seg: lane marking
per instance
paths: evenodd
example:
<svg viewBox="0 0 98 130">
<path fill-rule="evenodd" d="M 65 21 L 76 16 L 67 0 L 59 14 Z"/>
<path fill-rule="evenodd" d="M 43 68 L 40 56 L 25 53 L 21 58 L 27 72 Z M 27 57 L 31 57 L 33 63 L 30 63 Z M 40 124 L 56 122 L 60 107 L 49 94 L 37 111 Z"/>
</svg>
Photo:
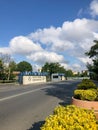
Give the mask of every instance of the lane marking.
<svg viewBox="0 0 98 130">
<path fill-rule="evenodd" d="M 48 86 L 48 87 L 39 88 L 34 90 L 32 90 L 18 94 L 7 97 L 3 98 L 0 99 L 0 102 L 3 101 L 14 98 L 20 96 L 28 94 L 34 92 L 38 91 L 42 89 L 49 88 L 53 87 L 52 86 Z"/>
</svg>

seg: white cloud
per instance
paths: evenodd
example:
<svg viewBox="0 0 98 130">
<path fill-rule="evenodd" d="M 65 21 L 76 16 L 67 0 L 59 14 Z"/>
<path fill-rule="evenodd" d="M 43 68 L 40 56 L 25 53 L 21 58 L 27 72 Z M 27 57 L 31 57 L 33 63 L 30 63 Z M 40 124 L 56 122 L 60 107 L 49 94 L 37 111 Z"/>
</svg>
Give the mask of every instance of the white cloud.
<svg viewBox="0 0 98 130">
<path fill-rule="evenodd" d="M 98 27 L 98 22 L 94 20 L 90 20 L 85 18 L 82 19 L 77 19 L 72 22 L 70 22 L 68 21 L 63 23 L 61 36 L 63 37 L 61 38 L 68 39 L 70 41 L 75 42 L 77 43 L 78 41 L 78 43 L 85 40 L 85 39 L 89 39 L 87 38 L 92 39 L 93 37 L 93 33 L 91 32 L 96 31 L 97 25 Z"/>
<path fill-rule="evenodd" d="M 39 44 L 36 44 L 32 41 L 26 37 L 22 36 L 17 36 L 19 37 L 15 37 L 10 41 L 10 45 L 9 45 L 11 50 L 12 50 L 13 53 L 23 54 L 26 55 L 31 53 L 32 52 L 40 51 L 43 50 Z"/>
<path fill-rule="evenodd" d="M 57 28 L 51 27 L 50 28 L 40 29 L 35 32 L 36 33 L 31 33 L 28 37 L 34 41 L 36 42 L 40 42 L 40 43 L 45 45 L 47 50 L 48 49 L 55 51 L 64 51 L 68 49 L 68 48 L 72 48 L 73 46 L 71 42 L 66 40 L 63 40 L 61 37 L 62 28 L 60 27 Z"/>
<path fill-rule="evenodd" d="M 77 58 L 78 60 L 78 57 L 83 57 L 85 56 L 85 52 L 87 52 L 94 43 L 93 44 L 93 39 L 94 41 L 96 37 L 97 39 L 98 32 L 97 34 L 98 21 L 94 20 L 84 19 L 77 19 L 72 22 L 66 22 L 64 23 L 62 28 L 63 32 L 61 35 L 63 39 L 64 38 L 66 40 L 70 41 L 73 45 L 74 47 L 73 48 L 69 48 L 67 52 L 68 54 L 73 56 Z"/>
<path fill-rule="evenodd" d="M 97 34 L 98 21 L 94 20 L 90 20 L 85 18 L 81 19 L 76 19 L 73 21 L 72 22 L 68 21 L 64 22 L 62 26 L 62 27 L 55 28 L 53 27 L 42 29 L 37 30 L 34 34 L 34 32 L 29 35 L 28 37 L 34 41 L 34 42 L 38 42 L 42 44 L 44 44 L 46 50 L 55 51 L 57 53 L 59 52 L 64 53 L 64 52 L 69 54 L 70 55 L 75 56 L 76 58 L 80 57 L 84 57 L 85 54 L 84 53 L 89 50 L 92 45 L 94 44 L 93 41 L 96 38 Z"/>
<path fill-rule="evenodd" d="M 90 5 L 91 15 L 94 17 L 98 15 L 98 0 L 93 0 Z"/>
<path fill-rule="evenodd" d="M 98 39 L 98 33 L 94 32 L 93 31 L 94 39 Z"/>
<path fill-rule="evenodd" d="M 10 54 L 11 56 L 12 53 L 9 47 L 4 47 L 0 48 L 0 53 L 5 54 Z"/>
<path fill-rule="evenodd" d="M 35 32 L 30 34 L 31 35 L 27 36 L 35 41 L 39 42 L 39 41 L 43 44 L 49 44 L 53 43 L 54 40 L 58 37 L 59 37 L 59 35 L 61 30 L 60 26 L 59 28 L 51 27 L 49 28 L 39 29 Z"/>
<path fill-rule="evenodd" d="M 54 62 L 58 62 L 62 63 L 63 62 L 64 64 L 65 60 L 64 57 L 61 55 L 59 55 L 53 52 L 41 51 L 42 52 L 37 52 L 26 57 L 29 59 L 34 61 L 35 62 L 39 63 L 40 64 L 44 64 L 46 62 L 51 62 L 49 63 Z"/>
<path fill-rule="evenodd" d="M 79 57 L 78 59 L 84 63 L 84 64 L 91 63 L 92 63 L 92 60 L 88 57 Z"/>
<path fill-rule="evenodd" d="M 98 25 L 98 21 L 96 20 L 92 20 L 84 18 L 82 19 L 76 19 L 73 21 L 65 21 L 62 25 L 61 27 L 56 27 L 58 28 L 53 27 L 41 29 L 38 29 L 37 31 L 30 34 L 27 35 L 29 36 L 19 36 L 15 37 L 12 39 L 11 40 L 8 47 L 0 48 L 0 52 L 7 52 L 11 54 L 17 54 L 22 55 L 31 60 L 32 60 L 32 62 L 39 64 L 43 64 L 46 62 L 58 62 L 65 66 L 66 68 L 70 68 L 68 67 L 75 69 L 76 67 L 79 68 L 80 64 L 79 66 L 80 62 L 85 65 L 89 60 L 85 55 L 85 51 L 86 53 L 94 43 L 93 44 L 93 40 L 98 40 L 98 31 L 97 29 Z M 66 64 L 66 58 L 67 56 L 67 61 L 69 61 L 69 63 L 67 62 Z M 70 60 L 70 57 L 73 57 L 73 59 L 71 58 Z M 72 59 L 73 61 L 73 66 L 72 63 Z M 76 60 L 74 60 L 74 56 Z"/>
<path fill-rule="evenodd" d="M 83 67 L 82 69 L 82 66 L 80 64 L 76 63 L 72 65 L 71 68 L 72 70 L 78 72 L 84 69 Z"/>
</svg>

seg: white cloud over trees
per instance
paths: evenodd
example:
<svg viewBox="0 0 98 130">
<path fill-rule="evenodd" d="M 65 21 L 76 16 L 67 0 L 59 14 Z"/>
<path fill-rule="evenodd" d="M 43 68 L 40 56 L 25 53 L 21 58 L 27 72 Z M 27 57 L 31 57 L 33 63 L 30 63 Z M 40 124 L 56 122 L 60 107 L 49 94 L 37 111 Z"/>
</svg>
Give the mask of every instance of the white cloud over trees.
<svg viewBox="0 0 98 130">
<path fill-rule="evenodd" d="M 62 64 L 68 68 L 68 66 L 72 68 L 70 69 L 76 69 L 77 67 L 78 71 L 81 67 L 80 63 L 81 64 L 85 65 L 90 60 L 85 56 L 85 52 L 88 51 L 93 44 L 93 40 L 98 40 L 98 33 L 97 29 L 98 25 L 98 21 L 96 20 L 88 19 L 85 18 L 81 19 L 76 19 L 73 21 L 65 21 L 62 25 L 61 27 L 54 27 L 39 29 L 26 36 L 17 36 L 10 40 L 9 45 L 8 47 L 4 47 L 0 48 L 0 52 L 5 53 L 3 52 L 7 52 L 13 55 L 13 54 L 23 55 L 28 59 L 29 59 L 33 62 L 40 65 L 44 64 L 46 62 L 58 62 Z M 75 61 L 71 66 L 73 58 L 70 59 L 71 56 L 72 57 L 76 59 L 80 62 L 75 63 Z M 67 56 L 67 61 L 66 58 L 66 54 Z"/>
</svg>

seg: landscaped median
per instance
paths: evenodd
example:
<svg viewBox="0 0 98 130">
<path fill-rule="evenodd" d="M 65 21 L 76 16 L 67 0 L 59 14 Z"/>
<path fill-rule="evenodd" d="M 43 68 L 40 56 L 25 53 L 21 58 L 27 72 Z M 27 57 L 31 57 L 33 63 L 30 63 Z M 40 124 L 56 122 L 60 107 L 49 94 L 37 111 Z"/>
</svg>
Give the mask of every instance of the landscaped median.
<svg viewBox="0 0 98 130">
<path fill-rule="evenodd" d="M 98 130 L 98 123 L 97 121 L 93 110 L 83 109 L 85 108 L 80 108 L 76 106 L 72 105 L 66 105 L 68 106 L 63 107 L 65 106 L 59 106 L 55 108 L 53 115 L 51 115 L 48 117 L 47 118 L 45 122 L 41 128 L 41 130 Z"/>
<path fill-rule="evenodd" d="M 78 86 L 76 90 L 74 90 L 74 96 L 72 98 L 72 105 L 63 106 L 59 106 L 55 108 L 53 115 L 51 115 L 47 118 L 45 122 L 41 128 L 41 130 L 98 130 L 98 88 L 92 81 L 88 79 L 84 79 Z"/>
<path fill-rule="evenodd" d="M 74 94 L 72 98 L 72 104 L 79 107 L 89 109 L 93 109 L 97 119 L 98 121 L 98 88 L 94 82 L 88 79 L 84 79 L 79 85 L 78 83 L 77 89 L 74 90 Z"/>
</svg>

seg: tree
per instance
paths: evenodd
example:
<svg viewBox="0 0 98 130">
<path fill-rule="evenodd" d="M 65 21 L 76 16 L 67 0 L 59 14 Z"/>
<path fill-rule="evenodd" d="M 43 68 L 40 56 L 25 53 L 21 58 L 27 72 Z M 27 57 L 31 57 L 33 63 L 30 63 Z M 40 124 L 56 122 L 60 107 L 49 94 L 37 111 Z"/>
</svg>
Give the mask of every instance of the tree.
<svg viewBox="0 0 98 130">
<path fill-rule="evenodd" d="M 23 61 L 17 64 L 17 70 L 21 72 L 30 71 L 32 71 L 32 65 L 29 63 L 25 61 Z"/>
<path fill-rule="evenodd" d="M 92 46 L 91 47 L 89 52 L 86 52 L 86 56 L 87 54 L 91 59 L 92 57 L 93 64 L 91 65 L 92 64 L 87 64 L 88 69 L 90 72 L 90 76 L 93 77 L 91 76 L 95 77 L 95 75 L 98 80 L 98 41 L 96 40 L 94 40 L 95 44 Z"/>
<path fill-rule="evenodd" d="M 10 70 L 12 72 L 17 70 L 17 63 L 16 65 L 15 61 L 11 61 L 9 64 Z"/>
<path fill-rule="evenodd" d="M 9 64 L 9 69 L 10 75 L 9 79 L 12 80 L 17 76 L 13 73 L 16 71 L 17 71 L 17 65 L 15 61 L 11 61 Z"/>
<path fill-rule="evenodd" d="M 71 71 L 70 69 L 66 71 L 66 76 L 68 77 L 72 77 L 73 75 L 72 69 Z"/>
<path fill-rule="evenodd" d="M 4 54 L 0 53 L 0 58 L 2 62 L 3 66 L 3 71 L 2 75 L 3 79 L 5 79 L 9 80 L 10 78 L 10 69 L 9 65 L 11 61 L 12 60 L 10 55 L 8 54 Z"/>
<path fill-rule="evenodd" d="M 0 72 L 4 71 L 3 70 L 3 64 L 1 58 L 0 60 Z"/>
<path fill-rule="evenodd" d="M 46 62 L 44 66 L 42 68 L 42 72 L 47 72 L 51 75 L 53 73 L 65 73 L 66 71 L 63 66 L 62 66 L 58 63 L 50 63 Z"/>
<path fill-rule="evenodd" d="M 94 57 L 98 59 L 98 41 L 96 40 L 94 40 L 95 45 L 91 46 L 90 51 L 85 53 L 87 54 L 85 55 L 87 55 L 91 58 Z"/>
<path fill-rule="evenodd" d="M 3 63 L 1 59 L 0 58 L 0 80 L 4 79 L 3 78 L 3 70 L 4 72 Z"/>
<path fill-rule="evenodd" d="M 64 73 L 65 75 L 66 71 L 65 68 L 58 63 L 59 62 L 55 63 L 50 63 L 46 62 L 44 66 L 43 66 L 41 71 L 44 72 L 48 72 L 47 80 L 50 80 L 51 78 L 51 74 L 56 73 Z"/>
</svg>

